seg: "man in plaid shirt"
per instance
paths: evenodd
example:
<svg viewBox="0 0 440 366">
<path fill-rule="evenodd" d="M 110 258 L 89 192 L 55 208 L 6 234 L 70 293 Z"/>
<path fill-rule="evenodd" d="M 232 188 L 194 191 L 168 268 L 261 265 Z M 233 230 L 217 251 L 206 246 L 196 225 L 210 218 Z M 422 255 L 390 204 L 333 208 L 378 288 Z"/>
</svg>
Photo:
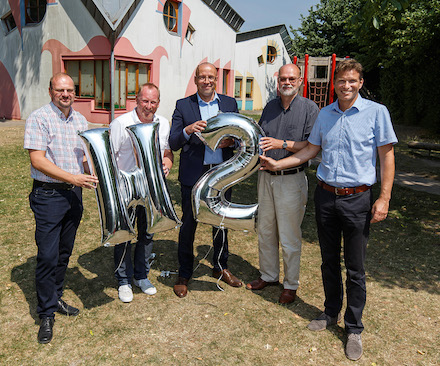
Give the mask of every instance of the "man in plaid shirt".
<svg viewBox="0 0 440 366">
<path fill-rule="evenodd" d="M 77 315 L 80 310 L 65 303 L 62 299 L 64 278 L 74 243 L 76 232 L 82 216 L 82 188 L 94 188 L 98 180 L 96 176 L 87 174 L 88 168 L 78 132 L 86 130 L 88 125 L 86 120 L 82 115 L 71 108 L 75 97 L 75 88 L 73 80 L 66 74 L 60 73 L 53 76 L 50 81 L 49 92 L 52 102 L 33 112 L 26 121 L 24 146 L 29 152 L 31 164 L 31 176 L 34 180 L 32 192 L 29 196 L 30 206 L 35 215 L 36 227 L 35 238 L 38 249 L 36 270 L 37 312 L 41 320 L 38 336 L 39 343 L 49 343 L 52 338 L 55 311 L 64 315 Z"/>
</svg>

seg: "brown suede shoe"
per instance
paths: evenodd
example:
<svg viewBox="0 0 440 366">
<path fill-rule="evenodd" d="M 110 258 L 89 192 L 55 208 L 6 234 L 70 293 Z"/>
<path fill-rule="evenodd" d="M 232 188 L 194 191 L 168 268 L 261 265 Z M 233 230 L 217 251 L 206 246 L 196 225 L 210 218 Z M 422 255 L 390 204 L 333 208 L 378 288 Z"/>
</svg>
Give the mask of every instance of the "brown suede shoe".
<svg viewBox="0 0 440 366">
<path fill-rule="evenodd" d="M 279 285 L 279 282 L 278 281 L 272 282 L 267 282 L 261 279 L 261 278 L 257 278 L 259 279 L 254 280 L 246 285 L 246 288 L 249 290 L 260 290 L 266 287 L 267 286 L 274 286 Z"/>
<path fill-rule="evenodd" d="M 296 298 L 296 290 L 284 289 L 281 294 L 279 299 L 279 303 L 282 304 L 289 304 L 293 302 Z"/>
<path fill-rule="evenodd" d="M 223 270 L 219 272 L 215 271 L 212 272 L 213 277 L 217 279 L 221 277 L 221 280 L 233 287 L 240 287 L 242 286 L 242 282 L 236 277 L 227 269 Z"/>
<path fill-rule="evenodd" d="M 186 296 L 187 294 L 187 288 L 189 280 L 189 279 L 184 278 L 182 277 L 178 277 L 173 289 L 175 294 L 180 298 L 182 298 Z"/>
</svg>

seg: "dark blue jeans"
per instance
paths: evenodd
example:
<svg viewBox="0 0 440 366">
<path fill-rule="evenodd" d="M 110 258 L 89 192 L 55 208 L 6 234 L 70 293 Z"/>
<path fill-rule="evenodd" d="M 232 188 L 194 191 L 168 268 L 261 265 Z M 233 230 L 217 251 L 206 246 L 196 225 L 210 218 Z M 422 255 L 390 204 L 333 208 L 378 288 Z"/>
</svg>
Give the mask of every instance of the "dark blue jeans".
<svg viewBox="0 0 440 366">
<path fill-rule="evenodd" d="M 192 278 L 194 261 L 193 245 L 197 226 L 197 222 L 194 217 L 192 207 L 192 198 L 191 200 L 192 187 L 183 185 L 181 185 L 182 209 L 183 213 L 182 218 L 182 225 L 179 232 L 178 254 L 179 266 L 179 277 L 188 278 Z M 227 269 L 227 262 L 229 254 L 228 249 L 227 229 L 223 230 L 213 227 L 212 233 L 214 250 L 212 263 L 213 265 L 214 271 L 219 271 L 222 269 Z M 225 194 L 226 199 L 230 201 L 232 192 L 230 189 Z"/>
<path fill-rule="evenodd" d="M 72 190 L 65 190 L 45 189 L 39 187 L 33 189 L 29 197 L 30 207 L 34 213 L 36 225 L 35 238 L 38 249 L 36 271 L 37 311 L 40 317 L 54 317 L 54 312 L 58 309 L 57 301 L 62 297 L 65 274 L 73 248 L 75 237 L 82 215 L 83 209 L 81 188 L 76 187 Z"/>
<path fill-rule="evenodd" d="M 335 318 L 342 308 L 343 298 L 343 286 L 341 272 L 341 236 L 344 243 L 343 250 L 346 275 L 347 308 L 344 316 L 346 332 L 351 333 L 361 333 L 364 328 L 362 322 L 362 314 L 366 302 L 365 259 L 371 216 L 372 202 L 373 198 L 371 189 L 365 192 L 347 196 L 338 196 L 317 186 L 315 193 L 315 210 L 322 260 L 321 270 L 325 296 L 325 314 Z"/>
<path fill-rule="evenodd" d="M 135 245 L 134 260 L 134 270 L 133 267 L 131 253 L 131 242 L 115 245 L 114 250 L 115 276 L 118 281 L 118 286 L 130 284 L 133 276 L 136 280 L 147 279 L 150 268 L 150 264 L 149 259 L 151 255 L 153 247 L 153 234 L 149 234 L 147 231 L 147 224 L 145 208 L 142 206 L 137 206 L 136 211 L 137 227 L 138 231 L 137 242 Z"/>
</svg>

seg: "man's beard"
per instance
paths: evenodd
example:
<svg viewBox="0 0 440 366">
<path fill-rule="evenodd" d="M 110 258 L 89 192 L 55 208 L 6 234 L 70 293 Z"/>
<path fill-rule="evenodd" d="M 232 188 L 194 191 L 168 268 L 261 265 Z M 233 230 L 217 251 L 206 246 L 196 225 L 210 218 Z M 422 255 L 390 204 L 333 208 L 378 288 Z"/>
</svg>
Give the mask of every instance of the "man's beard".
<svg viewBox="0 0 440 366">
<path fill-rule="evenodd" d="M 298 92 L 299 88 L 296 88 L 292 86 L 287 88 L 283 87 L 280 88 L 280 94 L 283 96 L 292 96 L 296 94 Z"/>
</svg>

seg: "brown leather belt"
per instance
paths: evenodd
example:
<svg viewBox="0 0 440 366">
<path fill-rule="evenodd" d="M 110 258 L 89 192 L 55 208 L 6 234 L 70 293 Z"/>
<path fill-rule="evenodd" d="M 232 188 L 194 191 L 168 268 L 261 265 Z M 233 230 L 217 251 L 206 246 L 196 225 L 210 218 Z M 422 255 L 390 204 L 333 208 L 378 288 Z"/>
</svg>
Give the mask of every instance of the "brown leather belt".
<svg viewBox="0 0 440 366">
<path fill-rule="evenodd" d="M 34 188 L 41 187 L 44 189 L 66 190 L 71 190 L 75 188 L 76 187 L 72 184 L 66 183 L 58 183 L 44 182 L 36 180 L 34 180 L 33 185 Z"/>
<path fill-rule="evenodd" d="M 372 187 L 367 185 L 357 186 L 359 187 L 340 188 L 329 185 L 322 181 L 318 181 L 318 185 L 324 189 L 335 194 L 336 195 L 341 196 L 350 195 L 367 191 Z"/>
<path fill-rule="evenodd" d="M 304 171 L 304 167 L 300 167 L 300 168 L 286 170 L 276 171 L 270 171 L 268 170 L 266 171 L 272 175 L 286 175 L 295 174 L 299 172 Z"/>
</svg>

